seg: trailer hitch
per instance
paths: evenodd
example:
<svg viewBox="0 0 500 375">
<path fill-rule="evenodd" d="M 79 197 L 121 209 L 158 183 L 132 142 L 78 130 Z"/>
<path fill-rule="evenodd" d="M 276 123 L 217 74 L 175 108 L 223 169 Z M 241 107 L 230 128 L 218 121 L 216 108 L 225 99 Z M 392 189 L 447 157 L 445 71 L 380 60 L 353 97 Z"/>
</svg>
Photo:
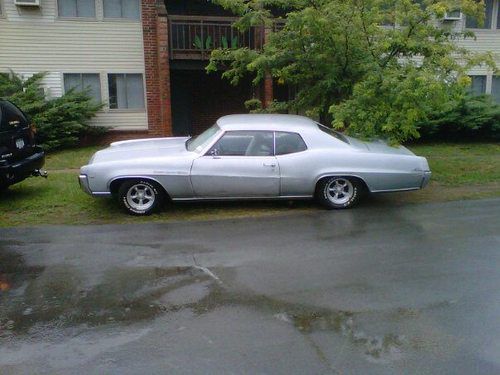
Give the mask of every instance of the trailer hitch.
<svg viewBox="0 0 500 375">
<path fill-rule="evenodd" d="M 34 171 L 32 175 L 35 177 L 39 177 L 48 178 L 48 172 L 44 169 L 38 169 Z"/>
</svg>

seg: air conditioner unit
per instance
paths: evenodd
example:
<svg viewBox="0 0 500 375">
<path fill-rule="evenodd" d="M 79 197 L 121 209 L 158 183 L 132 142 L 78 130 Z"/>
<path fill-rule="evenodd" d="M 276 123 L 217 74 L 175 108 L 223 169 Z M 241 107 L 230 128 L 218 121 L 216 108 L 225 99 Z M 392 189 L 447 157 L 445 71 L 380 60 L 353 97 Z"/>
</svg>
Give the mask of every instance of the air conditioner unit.
<svg viewBox="0 0 500 375">
<path fill-rule="evenodd" d="M 458 21 L 462 19 L 462 12 L 459 10 L 454 10 L 456 11 L 451 11 L 446 13 L 443 19 L 445 21 Z"/>
<path fill-rule="evenodd" d="M 42 0 L 14 0 L 14 4 L 17 6 L 25 6 L 36 7 L 40 7 L 40 1 Z"/>
</svg>

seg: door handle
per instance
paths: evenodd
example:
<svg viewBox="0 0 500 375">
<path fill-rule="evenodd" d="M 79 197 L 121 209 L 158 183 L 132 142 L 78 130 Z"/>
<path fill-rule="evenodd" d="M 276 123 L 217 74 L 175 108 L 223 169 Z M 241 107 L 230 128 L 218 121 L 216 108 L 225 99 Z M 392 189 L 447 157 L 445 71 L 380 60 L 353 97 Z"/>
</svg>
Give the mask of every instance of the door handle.
<svg viewBox="0 0 500 375">
<path fill-rule="evenodd" d="M 263 163 L 263 166 L 268 167 L 275 168 L 276 166 L 276 164 L 274 163 Z"/>
</svg>

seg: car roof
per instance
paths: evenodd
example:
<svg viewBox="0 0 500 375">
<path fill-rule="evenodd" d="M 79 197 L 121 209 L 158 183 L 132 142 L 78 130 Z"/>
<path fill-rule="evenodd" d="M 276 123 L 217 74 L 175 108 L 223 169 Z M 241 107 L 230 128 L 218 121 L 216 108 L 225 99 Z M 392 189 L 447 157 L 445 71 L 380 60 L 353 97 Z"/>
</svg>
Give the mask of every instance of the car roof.
<svg viewBox="0 0 500 375">
<path fill-rule="evenodd" d="M 226 131 L 233 130 L 265 130 L 288 131 L 293 131 L 310 130 L 316 127 L 318 125 L 312 120 L 304 116 L 277 114 L 241 114 L 239 115 L 231 115 L 222 117 L 217 121 L 217 125 L 222 129 Z"/>
</svg>

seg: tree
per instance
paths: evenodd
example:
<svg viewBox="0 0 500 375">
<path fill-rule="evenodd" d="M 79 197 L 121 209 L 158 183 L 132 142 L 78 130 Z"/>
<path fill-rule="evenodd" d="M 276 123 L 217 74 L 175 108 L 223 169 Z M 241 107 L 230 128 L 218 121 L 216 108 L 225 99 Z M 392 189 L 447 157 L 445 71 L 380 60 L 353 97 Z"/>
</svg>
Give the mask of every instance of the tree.
<svg viewBox="0 0 500 375">
<path fill-rule="evenodd" d="M 71 90 L 61 97 L 57 98 L 47 99 L 41 87 L 41 82 L 46 73 L 37 73 L 27 79 L 23 79 L 11 71 L 11 74 L 0 74 L 0 98 L 8 99 L 18 106 L 31 118 L 37 129 L 37 141 L 47 150 L 77 146 L 81 138 L 87 135 L 96 135 L 104 133 L 104 129 L 88 125 L 88 121 L 102 108 L 102 103 L 95 103 L 86 91 L 79 91 Z"/>
<path fill-rule="evenodd" d="M 207 71 L 224 70 L 223 76 L 236 85 L 243 76 L 250 74 L 257 85 L 269 74 L 280 84 L 293 86 L 297 96 L 284 103 L 274 103 L 266 111 L 282 109 L 304 112 L 351 134 L 364 137 L 381 136 L 395 143 L 417 138 L 419 134 L 417 126 L 431 113 L 447 109 L 456 101 L 463 97 L 470 82 L 467 72 L 473 66 L 484 64 L 496 70 L 492 54 L 475 54 L 457 45 L 457 40 L 474 36 L 468 31 L 453 30 L 453 25 L 440 21 L 447 11 L 459 9 L 466 14 L 483 20 L 484 2 L 472 0 L 292 0 L 212 0 L 241 16 L 235 25 L 243 31 L 255 25 L 271 28 L 276 19 L 273 15 L 278 8 L 287 13 L 281 20 L 282 27 L 273 28 L 261 52 L 246 48 L 214 50 Z"/>
</svg>

